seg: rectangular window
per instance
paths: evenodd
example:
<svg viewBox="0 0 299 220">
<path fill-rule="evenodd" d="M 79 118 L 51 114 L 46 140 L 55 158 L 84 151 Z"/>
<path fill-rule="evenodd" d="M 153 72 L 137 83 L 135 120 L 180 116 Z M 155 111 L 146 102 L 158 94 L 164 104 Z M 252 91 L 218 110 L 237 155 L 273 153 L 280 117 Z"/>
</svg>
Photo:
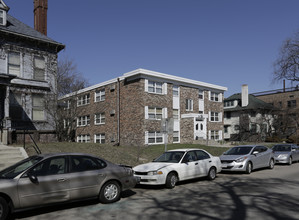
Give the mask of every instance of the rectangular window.
<svg viewBox="0 0 299 220">
<path fill-rule="evenodd" d="M 210 119 L 210 121 L 215 122 L 219 122 L 219 113 L 217 112 L 211 112 Z"/>
<path fill-rule="evenodd" d="M 173 143 L 179 143 L 179 131 L 173 131 Z"/>
<path fill-rule="evenodd" d="M 77 138 L 77 142 L 82 143 L 86 143 L 90 142 L 90 135 L 88 134 L 86 135 L 78 135 Z"/>
<path fill-rule="evenodd" d="M 45 62 L 44 58 L 40 57 L 34 57 L 34 74 L 33 79 L 38 80 L 45 80 Z"/>
<path fill-rule="evenodd" d="M 287 102 L 288 108 L 296 108 L 296 100 L 291 100 Z"/>
<path fill-rule="evenodd" d="M 97 143 L 99 143 L 104 144 L 105 142 L 105 134 L 95 134 L 94 142 Z"/>
<path fill-rule="evenodd" d="M 85 105 L 90 104 L 90 94 L 85 94 L 87 95 L 83 95 L 79 97 L 78 96 L 77 102 L 77 106 L 81 106 Z"/>
<path fill-rule="evenodd" d="M 156 144 L 163 143 L 163 134 L 160 132 L 148 132 L 148 144 Z"/>
<path fill-rule="evenodd" d="M 71 104 L 71 100 L 68 100 L 64 101 L 64 110 L 70 109 Z"/>
<path fill-rule="evenodd" d="M 162 90 L 163 92 L 162 87 L 163 83 L 159 82 L 149 81 L 148 84 L 148 92 L 160 94 L 162 94 Z"/>
<path fill-rule="evenodd" d="M 42 121 L 45 120 L 45 103 L 44 96 L 39 94 L 33 94 L 32 97 L 32 120 Z"/>
<path fill-rule="evenodd" d="M 203 100 L 202 99 L 204 98 L 203 94 L 203 90 L 199 90 L 199 99 Z"/>
<path fill-rule="evenodd" d="M 20 77 L 20 53 L 12 52 L 11 51 L 8 55 L 8 73 L 11 74 L 18 75 L 16 76 Z"/>
<path fill-rule="evenodd" d="M 177 109 L 173 109 L 173 119 L 179 119 L 179 110 Z"/>
<path fill-rule="evenodd" d="M 95 122 L 94 120 L 95 125 L 104 124 L 105 124 L 105 113 L 97 113 L 99 114 L 95 114 Z"/>
<path fill-rule="evenodd" d="M 88 115 L 86 116 L 81 116 L 77 118 L 77 125 L 78 127 L 90 125 L 90 116 Z"/>
<path fill-rule="evenodd" d="M 218 102 L 219 100 L 219 93 L 211 92 L 211 95 L 210 100 L 213 101 Z"/>
<path fill-rule="evenodd" d="M 3 10 L 0 10 L 0 25 L 4 25 L 4 14 Z"/>
<path fill-rule="evenodd" d="M 251 124 L 250 131 L 252 133 L 256 133 L 257 131 L 257 125 L 255 124 Z"/>
<path fill-rule="evenodd" d="M 177 97 L 178 95 L 179 97 L 179 87 L 177 85 L 173 85 L 173 96 Z"/>
<path fill-rule="evenodd" d="M 162 112 L 163 112 L 162 108 L 153 107 L 149 107 L 148 110 L 148 119 L 152 119 L 161 120 L 162 118 Z"/>
<path fill-rule="evenodd" d="M 98 102 L 106 100 L 105 99 L 105 88 L 100 90 L 99 90 L 95 92 L 95 102 Z"/>
<path fill-rule="evenodd" d="M 219 140 L 219 131 L 217 130 L 212 130 L 211 133 L 211 139 L 214 140 Z"/>
<path fill-rule="evenodd" d="M 191 99 L 186 99 L 186 111 L 193 111 L 193 100 Z"/>
</svg>

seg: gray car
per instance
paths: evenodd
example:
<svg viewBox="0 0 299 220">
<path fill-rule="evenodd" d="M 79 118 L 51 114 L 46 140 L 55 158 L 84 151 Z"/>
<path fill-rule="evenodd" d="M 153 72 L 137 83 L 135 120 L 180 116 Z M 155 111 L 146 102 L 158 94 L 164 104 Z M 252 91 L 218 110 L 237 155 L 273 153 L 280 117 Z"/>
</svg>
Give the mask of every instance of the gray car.
<svg viewBox="0 0 299 220">
<path fill-rule="evenodd" d="M 221 162 L 222 166 L 222 171 L 241 171 L 245 172 L 249 174 L 255 169 L 266 167 L 273 169 L 275 164 L 274 157 L 272 150 L 264 146 L 250 145 L 244 145 L 242 146 L 238 146 L 234 147 L 223 153 L 220 157 Z"/>
<path fill-rule="evenodd" d="M 293 144 L 277 144 L 272 147 L 273 153 L 274 151 L 275 159 L 276 163 L 285 163 L 291 165 L 293 161 L 299 161 L 299 148 L 297 145 Z"/>
<path fill-rule="evenodd" d="M 131 168 L 126 166 L 117 165 L 100 158 L 85 154 L 73 153 L 61 153 L 59 154 L 49 154 L 32 156 L 12 166 L 0 171 L 0 220 L 5 219 L 10 212 L 26 209 L 39 206 L 43 206 L 55 203 L 61 203 L 95 197 L 104 203 L 110 203 L 119 200 L 121 191 L 133 188 L 136 184 L 136 179 Z"/>
</svg>

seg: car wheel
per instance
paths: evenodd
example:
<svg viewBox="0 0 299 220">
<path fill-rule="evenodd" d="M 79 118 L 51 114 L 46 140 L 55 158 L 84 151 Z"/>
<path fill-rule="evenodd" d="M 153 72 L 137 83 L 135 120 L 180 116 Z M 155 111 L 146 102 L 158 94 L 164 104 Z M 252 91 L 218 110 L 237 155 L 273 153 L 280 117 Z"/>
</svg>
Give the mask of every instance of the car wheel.
<svg viewBox="0 0 299 220">
<path fill-rule="evenodd" d="M 215 167 L 211 167 L 208 173 L 208 176 L 207 176 L 209 180 L 214 180 L 216 177 L 216 168 Z"/>
<path fill-rule="evenodd" d="M 274 165 L 275 163 L 273 158 L 271 158 L 269 164 L 269 168 L 272 169 L 274 168 Z"/>
<path fill-rule="evenodd" d="M 178 178 L 176 174 L 172 172 L 173 173 L 169 173 L 167 176 L 166 181 L 166 187 L 170 189 L 174 188 L 178 180 Z"/>
<path fill-rule="evenodd" d="M 291 165 L 292 163 L 292 157 L 289 157 L 288 165 Z"/>
<path fill-rule="evenodd" d="M 119 200 L 120 196 L 120 185 L 115 181 L 110 181 L 106 183 L 105 183 L 100 192 L 100 194 L 99 198 L 101 202 L 106 204 L 111 203 L 112 203 Z"/>
<path fill-rule="evenodd" d="M 245 170 L 246 174 L 250 174 L 252 171 L 252 163 L 250 162 L 248 162 L 246 166 L 246 172 Z"/>
<path fill-rule="evenodd" d="M 7 202 L 4 198 L 0 197 L 0 220 L 5 220 L 8 214 L 9 210 L 9 208 Z"/>
</svg>

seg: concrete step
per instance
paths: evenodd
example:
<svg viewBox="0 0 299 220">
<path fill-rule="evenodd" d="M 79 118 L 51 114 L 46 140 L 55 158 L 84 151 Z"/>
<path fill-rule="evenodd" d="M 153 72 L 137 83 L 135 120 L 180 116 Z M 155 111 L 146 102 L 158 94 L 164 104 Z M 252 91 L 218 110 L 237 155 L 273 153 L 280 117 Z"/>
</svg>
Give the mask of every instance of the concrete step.
<svg viewBox="0 0 299 220">
<path fill-rule="evenodd" d="M 9 147 L 2 145 L 0 145 L 0 170 L 1 170 L 18 162 L 28 157 L 27 153 L 26 152 L 23 148 L 19 147 Z"/>
</svg>

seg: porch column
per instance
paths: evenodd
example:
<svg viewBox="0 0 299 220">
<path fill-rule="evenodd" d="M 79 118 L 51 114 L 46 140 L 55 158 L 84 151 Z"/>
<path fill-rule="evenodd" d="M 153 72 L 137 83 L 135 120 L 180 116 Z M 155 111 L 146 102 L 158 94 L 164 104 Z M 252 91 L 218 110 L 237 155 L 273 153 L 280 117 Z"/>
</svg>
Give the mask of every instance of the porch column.
<svg viewBox="0 0 299 220">
<path fill-rule="evenodd" d="M 4 103 L 4 122 L 5 120 L 4 124 L 5 122 L 4 128 L 10 129 L 11 127 L 11 121 L 9 113 L 9 105 L 10 103 L 9 98 L 10 88 L 8 85 L 6 88 L 6 91 Z"/>
</svg>

